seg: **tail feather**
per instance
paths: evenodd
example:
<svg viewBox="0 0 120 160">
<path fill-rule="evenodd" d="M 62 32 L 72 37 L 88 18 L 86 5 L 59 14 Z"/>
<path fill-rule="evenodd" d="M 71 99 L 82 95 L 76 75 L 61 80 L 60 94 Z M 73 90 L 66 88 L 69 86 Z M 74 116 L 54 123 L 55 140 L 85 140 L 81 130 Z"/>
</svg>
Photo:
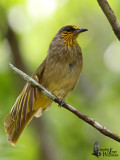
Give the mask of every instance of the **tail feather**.
<svg viewBox="0 0 120 160">
<path fill-rule="evenodd" d="M 41 93 L 38 89 L 34 87 L 30 84 L 27 84 L 24 88 L 23 90 L 17 99 L 13 107 L 10 112 L 5 119 L 4 124 L 5 129 L 6 133 L 8 136 L 8 140 L 12 145 L 16 145 L 16 143 L 19 137 L 24 129 L 32 119 L 34 116 L 38 116 L 37 112 L 38 114 L 39 112 L 39 117 L 46 108 L 48 106 L 52 103 L 52 101 Z"/>
<path fill-rule="evenodd" d="M 12 145 L 16 145 L 16 143 L 19 137 L 24 129 L 36 114 L 38 111 L 39 109 L 39 115 L 41 115 L 40 112 L 41 109 L 41 114 L 45 109 L 46 107 L 52 103 L 52 100 L 51 100 L 45 96 L 35 87 L 30 84 L 26 83 L 28 84 L 23 88 L 23 90 L 20 95 L 17 99 L 11 111 L 7 116 L 4 122 L 5 130 L 8 136 L 8 139 Z M 46 61 L 46 59 L 40 66 L 32 77 L 38 82 L 40 82 L 40 78 L 43 78 L 42 77 L 45 67 Z M 38 76 L 40 77 L 39 79 Z"/>
<path fill-rule="evenodd" d="M 23 130 L 31 120 L 36 112 L 37 112 L 38 109 L 33 109 L 33 104 L 34 100 L 33 89 L 35 88 L 28 86 L 26 87 L 25 87 L 20 95 L 17 99 L 13 107 L 10 112 L 5 119 L 4 124 L 5 129 L 6 133 L 8 136 L 8 140 L 12 145 L 16 145 L 16 143 Z"/>
<path fill-rule="evenodd" d="M 19 137 L 24 129 L 31 120 L 32 120 L 33 116 L 35 114 L 34 112 L 32 116 L 31 117 L 28 113 L 26 120 L 26 123 L 24 123 L 23 119 L 21 122 L 21 127 L 19 127 L 15 124 L 17 124 L 16 121 L 13 120 L 11 114 L 9 113 L 6 118 L 4 123 L 5 125 L 5 129 L 6 133 L 8 136 L 8 141 L 14 146 L 15 146 Z"/>
</svg>

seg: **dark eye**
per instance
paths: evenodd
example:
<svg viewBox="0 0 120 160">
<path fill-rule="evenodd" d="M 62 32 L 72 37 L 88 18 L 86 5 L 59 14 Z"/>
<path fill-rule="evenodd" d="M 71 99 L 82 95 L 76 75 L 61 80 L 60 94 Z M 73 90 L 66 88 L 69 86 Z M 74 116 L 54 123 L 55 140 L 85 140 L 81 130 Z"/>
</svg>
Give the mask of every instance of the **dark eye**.
<svg viewBox="0 0 120 160">
<path fill-rule="evenodd" d="M 73 32 L 75 29 L 71 27 L 72 28 L 68 27 L 70 28 L 66 28 L 65 31 L 69 32 Z"/>
</svg>

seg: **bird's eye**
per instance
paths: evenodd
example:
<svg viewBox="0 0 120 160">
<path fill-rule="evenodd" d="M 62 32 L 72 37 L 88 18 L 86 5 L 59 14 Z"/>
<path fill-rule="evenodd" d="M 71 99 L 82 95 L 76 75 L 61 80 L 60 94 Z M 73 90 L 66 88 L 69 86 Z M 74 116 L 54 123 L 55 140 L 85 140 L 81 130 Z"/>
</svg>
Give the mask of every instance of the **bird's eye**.
<svg viewBox="0 0 120 160">
<path fill-rule="evenodd" d="M 66 28 L 66 30 L 67 32 L 71 32 L 71 28 Z"/>
<path fill-rule="evenodd" d="M 70 32 L 72 32 L 76 29 L 72 28 L 66 28 L 65 31 Z"/>
</svg>

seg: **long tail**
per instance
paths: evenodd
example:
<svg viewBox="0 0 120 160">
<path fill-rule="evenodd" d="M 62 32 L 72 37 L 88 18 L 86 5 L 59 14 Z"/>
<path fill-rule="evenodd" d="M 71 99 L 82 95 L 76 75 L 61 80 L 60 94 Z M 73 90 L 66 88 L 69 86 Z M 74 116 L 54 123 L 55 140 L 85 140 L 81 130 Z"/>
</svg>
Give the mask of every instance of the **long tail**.
<svg viewBox="0 0 120 160">
<path fill-rule="evenodd" d="M 16 145 L 16 143 L 19 137 L 24 129 L 32 119 L 38 111 L 41 111 L 41 114 L 45 109 L 45 107 L 51 103 L 51 100 L 44 96 L 38 89 L 34 87 L 29 84 L 27 84 L 24 88 L 22 92 L 17 99 L 13 107 L 10 112 L 5 119 L 4 124 L 5 129 L 6 133 L 8 136 L 8 140 L 12 145 Z"/>
</svg>

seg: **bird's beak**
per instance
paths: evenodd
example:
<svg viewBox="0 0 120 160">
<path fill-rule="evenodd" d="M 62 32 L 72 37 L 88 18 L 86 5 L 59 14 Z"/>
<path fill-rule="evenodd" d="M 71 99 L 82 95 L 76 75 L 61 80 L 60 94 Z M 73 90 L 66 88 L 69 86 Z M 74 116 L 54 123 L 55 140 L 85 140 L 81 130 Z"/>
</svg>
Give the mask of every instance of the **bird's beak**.
<svg viewBox="0 0 120 160">
<path fill-rule="evenodd" d="M 79 33 L 84 32 L 89 30 L 87 29 L 83 28 L 79 28 L 75 30 L 75 33 Z"/>
</svg>

